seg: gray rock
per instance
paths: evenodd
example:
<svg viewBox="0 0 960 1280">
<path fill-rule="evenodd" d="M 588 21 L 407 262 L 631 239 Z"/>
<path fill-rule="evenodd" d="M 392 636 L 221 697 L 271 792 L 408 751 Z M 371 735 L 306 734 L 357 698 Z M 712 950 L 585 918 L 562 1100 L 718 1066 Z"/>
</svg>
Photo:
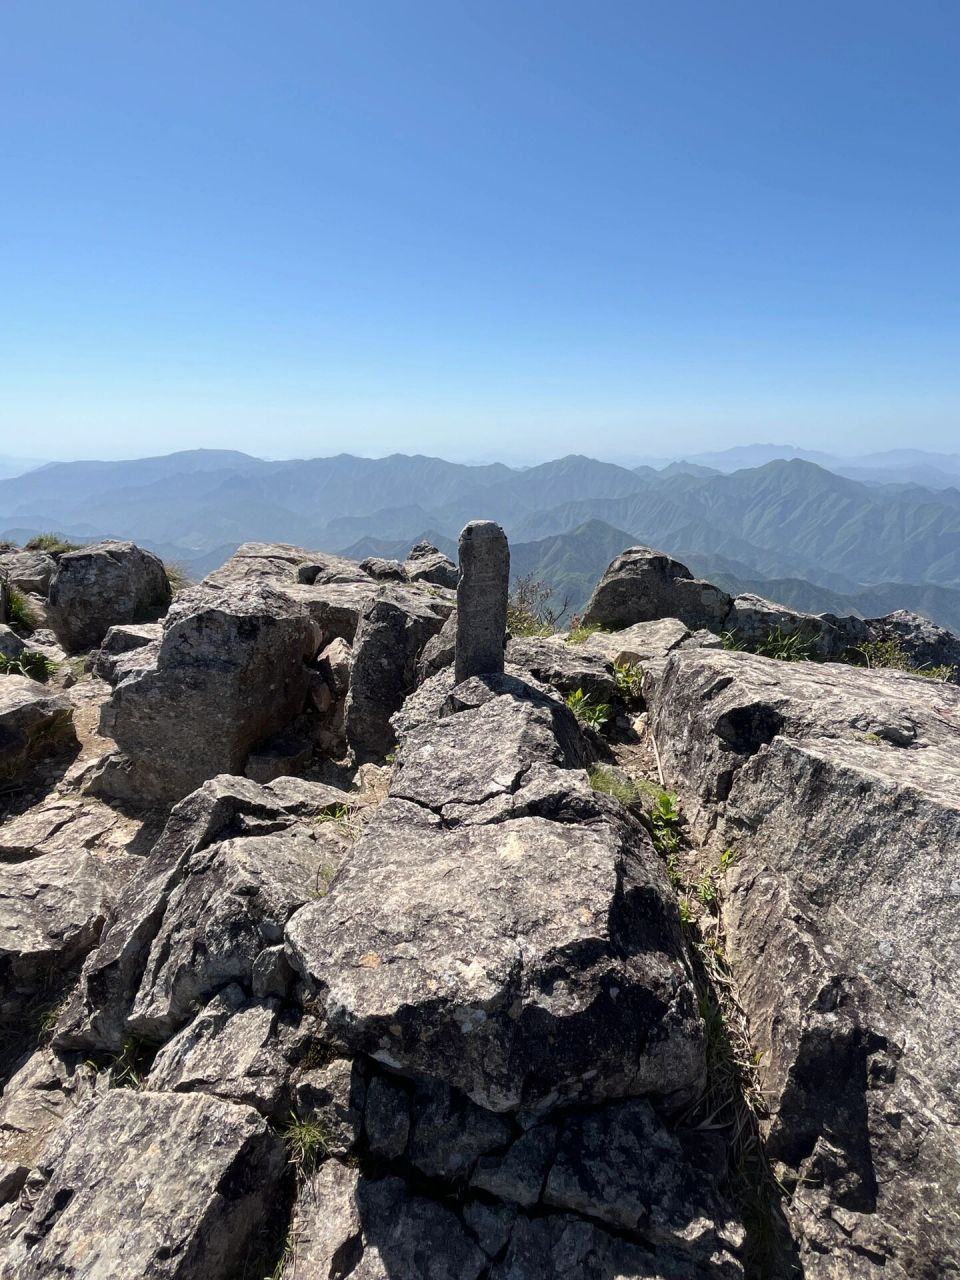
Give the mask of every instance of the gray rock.
<svg viewBox="0 0 960 1280">
<path fill-rule="evenodd" d="M 331 1159 L 307 1177 L 298 1189 L 290 1231 L 291 1248 L 283 1266 L 283 1280 L 334 1280 L 338 1277 L 357 1276 L 356 1265 L 363 1253 L 363 1237 L 361 1219 L 356 1193 L 360 1177 L 358 1170 Z"/>
<path fill-rule="evenodd" d="M 12 660 L 18 659 L 27 647 L 23 641 L 10 627 L 0 622 L 0 656 Z"/>
<path fill-rule="evenodd" d="M 508 662 L 529 672 L 539 681 L 550 686 L 565 695 L 580 689 L 595 702 L 611 704 L 619 700 L 618 689 L 610 662 L 595 654 L 567 644 L 563 637 L 512 637 L 507 645 L 506 656 Z"/>
<path fill-rule="evenodd" d="M 445 828 L 430 805 L 477 805 L 489 794 L 491 726 L 524 742 L 530 760 L 560 776 L 561 743 L 545 734 L 549 718 L 530 717 L 529 704 L 484 689 L 491 703 L 424 726 L 402 744 L 402 766 L 396 773 L 398 793 L 373 816 L 327 896 L 298 911 L 286 928 L 293 962 L 325 1003 L 328 1034 L 349 1051 L 365 1053 L 400 1071 L 430 1075 L 460 1090 L 486 1110 L 546 1109 L 562 1101 L 595 1100 L 650 1091 L 687 1099 L 699 1088 L 703 1072 L 702 1029 L 682 957 L 675 899 L 644 831 L 617 806 L 595 796 L 592 822 L 578 825 L 536 816 Z M 505 759 L 508 775 L 493 784 L 506 790 L 515 784 L 515 763 Z"/>
<path fill-rule="evenodd" d="M 65 695 L 27 677 L 11 674 L 0 677 L 0 783 L 15 780 L 27 772 L 30 767 L 43 758 L 76 746 L 72 704 Z"/>
<path fill-rule="evenodd" d="M 423 542 L 417 544 L 412 548 L 404 565 L 405 576 L 409 582 L 423 582 L 451 589 L 456 589 L 459 575 L 458 567 L 435 547 L 428 543 Z"/>
<path fill-rule="evenodd" d="M 325 1149 L 329 1155 L 344 1156 L 353 1151 L 361 1133 L 366 1092 L 366 1083 L 358 1064 L 347 1059 L 337 1058 L 322 1067 L 308 1067 L 297 1072 L 292 1085 L 295 1111 L 299 1116 L 316 1116 L 322 1125 L 325 1137 Z"/>
<path fill-rule="evenodd" d="M 353 580 L 362 577 L 356 565 L 339 557 L 319 557 L 316 553 L 291 544 L 250 542 L 240 545 L 226 563 L 203 579 L 204 584 L 219 587 L 227 587 L 245 583 L 268 582 L 275 584 L 314 580 L 323 565 L 330 570 L 335 565 L 350 569 L 351 575 L 345 580 Z M 315 570 L 314 577 L 308 579 L 301 576 L 312 564 Z"/>
<path fill-rule="evenodd" d="M 85 964 L 76 995 L 58 1025 L 55 1042 L 63 1048 L 92 1052 L 118 1052 L 130 1032 L 127 1020 L 143 974 L 149 949 L 160 928 L 171 894 L 183 882 L 190 859 L 218 842 L 243 835 L 269 835 L 288 830 L 305 839 L 314 828 L 311 818 L 333 812 L 343 803 L 346 794 L 326 785 L 285 778 L 265 786 L 237 777 L 217 777 L 174 807 L 164 830 L 147 860 L 124 888 L 99 946 Z"/>
<path fill-rule="evenodd" d="M 862 619 L 850 616 L 842 618 L 832 614 L 817 615 L 805 613 L 774 603 L 754 594 L 742 594 L 735 598 L 724 625 L 739 641 L 752 648 L 777 632 L 786 637 L 799 633 L 811 646 L 814 653 L 824 659 L 838 659 L 870 638 L 870 628 Z"/>
<path fill-rule="evenodd" d="M 717 631 L 723 626 L 732 603 L 731 597 L 710 583 L 696 579 L 686 567 L 663 553 L 642 547 L 632 547 L 613 560 L 594 591 L 583 615 L 584 625 L 596 624 L 614 630 L 645 622 L 668 618 L 677 619 L 691 629 L 704 628 Z"/>
<path fill-rule="evenodd" d="M 96 944 L 105 921 L 110 900 L 109 890 L 97 859 L 88 854 L 54 853 L 13 864 L 0 864 L 0 1025 L 7 1028 L 23 1016 L 25 1007 L 42 992 L 56 985 L 58 979 L 75 967 Z"/>
<path fill-rule="evenodd" d="M 515 1141 L 504 1154 L 480 1159 L 471 1179 L 471 1186 L 526 1208 L 532 1208 L 540 1203 L 547 1175 L 557 1151 L 557 1131 L 553 1125 L 535 1125 Z"/>
<path fill-rule="evenodd" d="M 4 577 L 12 587 L 26 593 L 46 596 L 52 576 L 56 568 L 56 560 L 45 552 L 22 550 L 0 554 L 0 576 Z"/>
<path fill-rule="evenodd" d="M 322 651 L 317 660 L 319 669 L 332 693 L 334 700 L 338 702 L 343 700 L 348 692 L 352 659 L 352 646 L 340 637 L 333 639 Z"/>
<path fill-rule="evenodd" d="M 370 557 L 360 562 L 360 569 L 369 576 L 379 581 L 406 581 L 406 576 L 404 566 L 400 561 L 385 559 L 377 557 Z"/>
<path fill-rule="evenodd" d="M 120 669 L 120 660 L 151 647 L 153 653 L 162 638 L 162 625 L 158 622 L 137 624 L 127 623 L 111 626 L 105 635 L 95 659 L 93 668 L 100 677 L 111 684 L 119 683 L 119 679 L 134 668 Z"/>
<path fill-rule="evenodd" d="M 6 624 L 9 614 L 9 605 L 10 591 L 9 584 L 5 576 L 0 571 L 0 624 Z"/>
<path fill-rule="evenodd" d="M 309 685 L 305 662 L 316 653 L 320 636 L 314 623 L 293 603 L 270 586 L 253 582 L 213 591 L 202 586 L 180 593 L 164 623 L 163 636 L 154 665 L 120 682 L 101 712 L 101 733 L 115 740 L 123 757 L 100 780 L 97 793 L 163 801 L 178 799 L 218 773 L 241 773 L 253 744 L 288 725 L 305 705 Z"/>
<path fill-rule="evenodd" d="M 151 1043 L 161 1043 L 188 1021 L 196 1002 L 206 1000 L 227 983 L 237 982 L 250 991 L 254 963 L 261 950 L 282 940 L 285 921 L 314 894 L 321 860 L 321 846 L 304 836 L 253 836 L 223 841 L 191 856 L 184 865 L 182 880 L 169 895 L 161 922 L 155 934 L 128 1024 L 135 1035 Z"/>
<path fill-rule="evenodd" d="M 506 536 L 499 525 L 491 521 L 471 521 L 461 531 L 459 546 L 460 572 L 457 588 L 457 628 L 455 658 L 455 679 L 457 684 L 473 676 L 503 673 L 510 566 L 509 549 Z"/>
<path fill-rule="evenodd" d="M 290 1068 L 281 1055 L 275 1029 L 277 1013 L 272 1002 L 250 1001 L 238 985 L 230 984 L 217 994 L 191 1022 L 167 1042 L 157 1055 L 150 1070 L 146 1087 L 155 1092 L 203 1092 L 229 1101 L 254 1106 L 260 1113 L 286 1119 L 286 1092 Z"/>
<path fill-rule="evenodd" d="M 371 1079 L 367 1087 L 364 1115 L 364 1129 L 369 1149 L 373 1155 L 383 1159 L 396 1159 L 404 1153 L 409 1136 L 410 1126 L 410 1099 L 406 1090 L 396 1081 L 386 1076 L 378 1074 Z"/>
<path fill-rule="evenodd" d="M 455 655 L 457 617 L 455 609 L 446 620 L 441 630 L 428 641 L 421 654 L 417 667 L 416 679 L 418 686 L 434 675 L 453 664 Z"/>
<path fill-rule="evenodd" d="M 295 975 L 287 960 L 285 950 L 281 944 L 265 948 L 258 954 L 253 964 L 251 980 L 253 996 L 258 999 L 274 998 L 284 1000 L 289 996 Z"/>
<path fill-rule="evenodd" d="M 493 1150 L 505 1147 L 513 1136 L 512 1125 L 501 1116 L 477 1106 L 464 1096 L 438 1081 L 423 1079 L 416 1082 L 412 1106 L 413 1127 L 408 1149 L 408 1159 L 421 1172 L 431 1178 L 441 1178 L 453 1182 L 465 1179 L 479 1157 Z"/>
<path fill-rule="evenodd" d="M 245 775 L 260 783 L 270 782 L 280 777 L 300 774 L 308 767 L 313 758 L 314 746 L 310 740 L 290 728 L 271 735 L 252 746 L 244 771 Z"/>
<path fill-rule="evenodd" d="M 762 1084 L 771 1109 L 766 1142 L 780 1179 L 796 1190 L 791 1202 L 792 1221 L 802 1241 L 803 1263 L 811 1280 L 845 1274 L 876 1278 L 945 1275 L 959 1266 L 960 1216 L 955 1188 L 960 1159 L 957 1062 L 960 1058 L 960 1004 L 950 958 L 960 952 L 960 881 L 948 851 L 960 846 L 960 689 L 906 674 L 808 663 L 779 663 L 742 654 L 695 652 L 672 655 L 653 718 L 668 781 L 682 791 L 687 811 L 714 851 L 730 846 L 740 855 L 727 884 L 724 918 L 740 993 L 761 1060 Z"/>
<path fill-rule="evenodd" d="M 441 629 L 447 613 L 432 608 L 429 596 L 415 597 L 402 593 L 388 594 L 386 589 L 364 608 L 353 645 L 350 686 L 345 705 L 345 723 L 346 737 L 357 761 L 381 760 L 397 743 L 389 719 L 401 706 L 406 696 L 415 687 L 417 659 L 427 641 Z"/>
<path fill-rule="evenodd" d="M 164 613 L 170 604 L 171 594 L 163 564 L 158 557 L 130 542 L 104 541 L 61 556 L 49 585 L 49 622 L 65 649 L 74 652 L 90 649 L 100 645 L 110 627 L 120 623 L 149 621 Z"/>
<path fill-rule="evenodd" d="M 960 683 L 960 637 L 926 618 L 906 610 L 900 610 L 883 617 L 869 620 L 867 624 L 874 638 L 882 640 L 896 640 L 916 668 L 948 666 L 955 669 L 951 678 L 954 683 Z"/>
<path fill-rule="evenodd" d="M 162 1280 L 228 1280 L 237 1273 L 273 1212 L 285 1172 L 283 1144 L 254 1110 L 200 1095 L 152 1094 L 116 1088 L 61 1129 L 44 1156 L 49 1178 L 32 1209 L 14 1221 L 0 1271 L 3 1280 L 44 1280 L 54 1276 L 68 1280 L 139 1280 L 146 1275 Z"/>
<path fill-rule="evenodd" d="M 453 1212 L 435 1201 L 411 1192 L 400 1178 L 386 1178 L 377 1181 L 359 1180 L 356 1197 L 363 1234 L 363 1254 L 358 1266 L 350 1274 L 360 1280 L 392 1280 L 397 1277 L 422 1277 L 426 1280 L 478 1280 L 488 1265 L 488 1260 Z"/>
</svg>

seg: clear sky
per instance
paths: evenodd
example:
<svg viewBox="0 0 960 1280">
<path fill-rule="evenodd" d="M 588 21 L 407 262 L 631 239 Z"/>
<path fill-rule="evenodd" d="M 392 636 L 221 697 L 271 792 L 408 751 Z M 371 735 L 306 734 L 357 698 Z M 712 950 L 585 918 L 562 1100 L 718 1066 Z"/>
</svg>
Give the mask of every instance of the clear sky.
<svg viewBox="0 0 960 1280">
<path fill-rule="evenodd" d="M 48 457 L 130 456 L 194 446 L 235 447 L 265 456 L 416 451 L 455 458 L 533 461 L 575 450 L 613 459 L 770 440 L 846 452 L 892 447 L 960 449 L 960 4 L 955 0 L 578 0 L 5 0 L 0 7 L 0 453 Z"/>
</svg>

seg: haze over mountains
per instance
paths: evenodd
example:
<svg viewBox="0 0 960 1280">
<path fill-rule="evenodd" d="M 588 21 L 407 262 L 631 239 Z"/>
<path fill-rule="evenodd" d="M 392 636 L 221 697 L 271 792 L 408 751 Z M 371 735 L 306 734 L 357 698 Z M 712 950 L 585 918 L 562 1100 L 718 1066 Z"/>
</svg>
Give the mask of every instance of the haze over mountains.
<svg viewBox="0 0 960 1280">
<path fill-rule="evenodd" d="M 477 467 L 408 454 L 368 460 L 347 454 L 307 460 L 267 461 L 230 451 L 198 450 L 130 461 L 53 463 L 0 482 L 0 535 L 20 540 L 40 530 L 58 530 L 79 540 L 110 536 L 135 539 L 198 576 L 218 566 L 244 540 L 274 540 L 356 555 L 403 555 L 412 542 L 426 536 L 448 552 L 466 520 L 483 516 L 501 521 L 511 538 L 514 572 L 536 572 L 577 610 L 609 560 L 627 545 L 638 543 L 664 548 L 726 589 L 751 590 L 806 609 L 879 614 L 901 606 L 916 610 L 953 629 L 960 628 L 960 455 L 927 454 L 912 450 L 842 459 L 775 446 L 753 446 L 666 463 L 626 467 L 574 455 L 522 470 L 496 463 Z"/>
</svg>

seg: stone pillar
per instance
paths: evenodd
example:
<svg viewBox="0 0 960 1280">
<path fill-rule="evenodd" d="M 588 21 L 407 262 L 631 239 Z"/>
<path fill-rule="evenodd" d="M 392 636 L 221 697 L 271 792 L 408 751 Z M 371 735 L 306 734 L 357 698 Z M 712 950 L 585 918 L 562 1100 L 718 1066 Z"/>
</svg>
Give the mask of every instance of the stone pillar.
<svg viewBox="0 0 960 1280">
<path fill-rule="evenodd" d="M 455 656 L 455 677 L 457 684 L 472 676 L 503 672 L 510 562 L 508 541 L 502 528 L 494 521 L 472 521 L 465 526 L 459 538 L 460 577 L 457 589 L 457 626 Z"/>
</svg>

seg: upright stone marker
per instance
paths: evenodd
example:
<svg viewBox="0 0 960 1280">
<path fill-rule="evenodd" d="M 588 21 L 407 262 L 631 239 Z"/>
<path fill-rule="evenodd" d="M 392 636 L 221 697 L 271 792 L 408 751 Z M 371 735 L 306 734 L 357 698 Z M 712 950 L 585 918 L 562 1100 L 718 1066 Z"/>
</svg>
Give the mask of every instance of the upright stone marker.
<svg viewBox="0 0 960 1280">
<path fill-rule="evenodd" d="M 503 672 L 510 560 L 508 541 L 503 529 L 494 521 L 472 521 L 465 526 L 459 538 L 460 579 L 457 588 L 457 626 L 455 656 L 455 677 L 457 684 L 472 676 Z"/>
</svg>

